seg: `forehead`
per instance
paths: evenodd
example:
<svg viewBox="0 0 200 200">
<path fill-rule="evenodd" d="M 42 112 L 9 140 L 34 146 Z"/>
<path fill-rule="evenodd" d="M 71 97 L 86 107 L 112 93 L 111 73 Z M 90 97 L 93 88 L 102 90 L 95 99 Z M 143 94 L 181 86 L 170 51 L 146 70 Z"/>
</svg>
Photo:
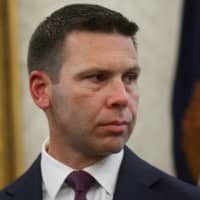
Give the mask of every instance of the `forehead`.
<svg viewBox="0 0 200 200">
<path fill-rule="evenodd" d="M 110 67 L 111 66 L 132 66 L 137 65 L 137 53 L 135 48 L 131 37 L 127 37 L 116 33 L 95 33 L 89 32 L 78 31 L 70 33 L 66 38 L 65 43 L 65 53 L 66 57 L 64 63 L 70 65 L 81 65 L 104 66 Z"/>
<path fill-rule="evenodd" d="M 75 31 L 69 34 L 68 34 L 65 40 L 65 44 L 68 49 L 73 50 L 75 47 L 77 51 L 79 48 L 81 51 L 81 45 L 85 47 L 88 50 L 93 48 L 97 49 L 95 48 L 101 49 L 106 47 L 106 49 L 111 50 L 117 47 L 118 45 L 123 50 L 127 50 L 127 49 L 131 50 L 135 49 L 133 42 L 131 37 L 121 35 L 117 33 L 99 33 L 97 32 L 95 33 L 87 31 Z"/>
</svg>

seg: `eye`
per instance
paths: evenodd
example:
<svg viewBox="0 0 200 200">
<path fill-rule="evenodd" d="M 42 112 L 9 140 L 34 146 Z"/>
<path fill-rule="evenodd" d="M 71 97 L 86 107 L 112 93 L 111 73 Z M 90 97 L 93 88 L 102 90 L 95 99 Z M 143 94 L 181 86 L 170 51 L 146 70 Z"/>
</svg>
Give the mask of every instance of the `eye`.
<svg viewBox="0 0 200 200">
<path fill-rule="evenodd" d="M 134 72 L 129 72 L 125 74 L 122 79 L 123 79 L 123 81 L 127 84 L 131 84 L 137 81 L 138 77 L 138 73 Z"/>
<path fill-rule="evenodd" d="M 104 73 L 100 73 L 102 72 L 94 74 L 88 76 L 87 78 L 93 82 L 97 83 L 105 81 L 107 79 L 107 75 Z"/>
</svg>

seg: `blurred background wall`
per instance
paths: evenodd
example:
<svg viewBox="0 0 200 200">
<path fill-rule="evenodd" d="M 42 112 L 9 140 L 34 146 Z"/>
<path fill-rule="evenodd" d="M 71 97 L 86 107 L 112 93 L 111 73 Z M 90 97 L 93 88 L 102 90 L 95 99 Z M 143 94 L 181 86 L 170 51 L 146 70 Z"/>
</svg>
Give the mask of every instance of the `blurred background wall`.
<svg viewBox="0 0 200 200">
<path fill-rule="evenodd" d="M 40 151 L 42 142 L 48 136 L 48 130 L 47 121 L 42 111 L 39 111 L 33 103 L 28 90 L 28 79 L 26 65 L 27 49 L 29 40 L 32 33 L 39 22 L 56 9 L 67 4 L 74 3 L 96 3 L 120 11 L 127 17 L 136 22 L 141 27 L 137 37 L 139 48 L 139 61 L 142 68 L 141 76 L 139 81 L 140 93 L 139 113 L 136 127 L 128 144 L 137 154 L 154 165 L 170 174 L 174 175 L 174 168 L 172 158 L 172 149 L 171 144 L 172 136 L 170 112 L 171 100 L 171 93 L 175 70 L 179 36 L 180 21 L 182 4 L 181 0 L 168 1 L 164 0 L 108 0 L 75 0 L 16 0 L 17 4 L 17 26 L 18 36 L 17 36 L 19 60 L 21 86 L 22 132 L 22 148 L 23 168 L 26 169 L 36 157 Z"/>
</svg>

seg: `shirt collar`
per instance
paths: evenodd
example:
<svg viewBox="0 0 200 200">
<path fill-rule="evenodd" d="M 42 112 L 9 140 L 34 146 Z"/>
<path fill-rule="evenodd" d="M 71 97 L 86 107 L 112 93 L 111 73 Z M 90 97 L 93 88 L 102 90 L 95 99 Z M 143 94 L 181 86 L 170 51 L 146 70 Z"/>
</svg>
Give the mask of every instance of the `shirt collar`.
<svg viewBox="0 0 200 200">
<path fill-rule="evenodd" d="M 48 145 L 48 137 L 44 142 L 42 146 L 41 168 L 43 183 L 46 190 L 51 198 L 54 199 L 62 186 L 66 178 L 74 169 L 64 164 L 57 160 L 47 153 L 46 148 L 47 143 Z M 110 155 L 99 161 L 93 165 L 88 167 L 82 170 L 86 171 L 91 174 L 104 189 L 111 195 L 113 196 L 116 183 L 119 170 L 122 160 L 124 152 L 122 149 L 119 153 L 113 154 Z"/>
<path fill-rule="evenodd" d="M 118 174 L 122 160 L 124 151 L 122 150 L 118 153 L 109 155 L 100 161 L 91 166 L 88 167 L 84 169 L 86 171 L 91 174 L 104 189 L 111 195 L 115 194 L 114 193 L 115 187 L 117 180 Z"/>
<path fill-rule="evenodd" d="M 73 169 L 65 165 L 48 154 L 46 150 L 46 146 L 48 143 L 48 137 L 44 142 L 42 146 L 41 161 L 41 171 L 42 173 L 43 185 L 51 198 L 54 200 L 57 194 L 64 182 L 66 178 L 73 170 Z"/>
</svg>

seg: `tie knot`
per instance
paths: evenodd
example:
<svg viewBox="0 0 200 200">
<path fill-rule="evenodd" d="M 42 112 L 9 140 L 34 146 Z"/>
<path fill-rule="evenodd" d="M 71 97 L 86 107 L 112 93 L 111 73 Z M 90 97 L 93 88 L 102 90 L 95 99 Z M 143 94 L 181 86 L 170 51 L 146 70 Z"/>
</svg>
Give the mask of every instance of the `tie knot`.
<svg viewBox="0 0 200 200">
<path fill-rule="evenodd" d="M 86 172 L 82 171 L 74 171 L 68 176 L 66 181 L 69 186 L 73 188 L 76 192 L 83 192 L 87 193 L 87 192 L 90 188 L 95 182 L 95 180 L 91 175 Z"/>
</svg>

